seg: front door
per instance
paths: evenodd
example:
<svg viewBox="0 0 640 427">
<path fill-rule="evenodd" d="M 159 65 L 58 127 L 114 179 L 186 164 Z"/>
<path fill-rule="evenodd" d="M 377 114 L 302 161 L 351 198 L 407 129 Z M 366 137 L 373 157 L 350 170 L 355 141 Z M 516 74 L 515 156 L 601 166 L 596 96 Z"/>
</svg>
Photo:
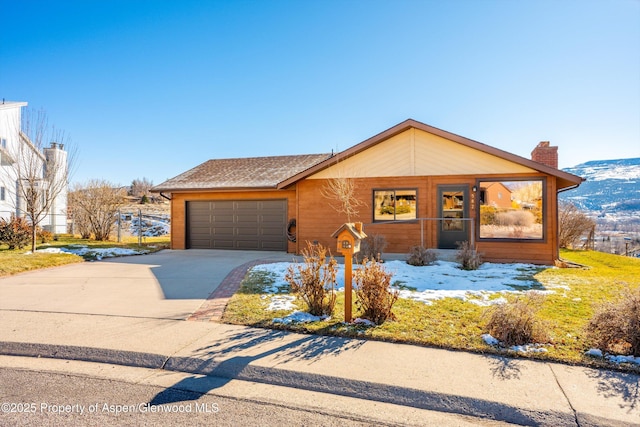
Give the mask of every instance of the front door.
<svg viewBox="0 0 640 427">
<path fill-rule="evenodd" d="M 469 241 L 469 233 L 470 225 L 468 220 L 462 220 L 469 217 L 469 187 L 464 185 L 442 185 L 438 187 L 438 210 L 440 219 L 438 222 L 438 248 L 443 249 L 456 249 L 458 242 Z"/>
</svg>

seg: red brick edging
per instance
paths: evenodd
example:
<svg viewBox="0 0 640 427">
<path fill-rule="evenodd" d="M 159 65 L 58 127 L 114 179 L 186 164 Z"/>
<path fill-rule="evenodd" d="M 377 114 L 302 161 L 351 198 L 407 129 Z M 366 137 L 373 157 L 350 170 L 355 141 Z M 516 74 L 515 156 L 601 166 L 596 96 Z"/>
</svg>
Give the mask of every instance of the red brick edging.
<svg viewBox="0 0 640 427">
<path fill-rule="evenodd" d="M 253 266 L 263 264 L 272 263 L 278 261 L 266 260 L 253 260 L 239 266 L 234 269 L 225 277 L 217 288 L 209 295 L 207 299 L 194 313 L 189 316 L 186 320 L 191 321 L 220 321 L 229 300 L 239 288 L 248 270 Z"/>
</svg>

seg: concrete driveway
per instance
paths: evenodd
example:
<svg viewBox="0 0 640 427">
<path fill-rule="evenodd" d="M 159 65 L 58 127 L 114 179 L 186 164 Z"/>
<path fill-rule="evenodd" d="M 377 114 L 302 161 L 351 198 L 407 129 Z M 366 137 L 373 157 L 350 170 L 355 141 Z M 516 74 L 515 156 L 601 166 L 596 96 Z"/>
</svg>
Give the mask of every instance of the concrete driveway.
<svg viewBox="0 0 640 427">
<path fill-rule="evenodd" d="M 102 261 L 76 264 L 31 272 L 0 278 L 0 310 L 15 310 L 124 316 L 166 319 L 184 319 L 196 311 L 223 280 L 235 268 L 253 260 L 278 261 L 290 261 L 294 255 L 278 252 L 207 250 L 191 250 L 179 251 L 165 250 L 154 254 L 107 259 Z"/>
</svg>

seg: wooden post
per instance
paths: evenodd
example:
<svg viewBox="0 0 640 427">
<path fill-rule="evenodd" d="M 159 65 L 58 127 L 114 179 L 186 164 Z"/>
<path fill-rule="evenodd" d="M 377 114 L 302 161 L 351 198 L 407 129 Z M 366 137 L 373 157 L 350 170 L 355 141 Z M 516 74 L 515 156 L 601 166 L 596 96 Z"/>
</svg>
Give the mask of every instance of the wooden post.
<svg viewBox="0 0 640 427">
<path fill-rule="evenodd" d="M 344 256 L 345 258 L 345 309 L 345 322 L 350 323 L 352 319 L 352 255 L 345 252 Z"/>
<path fill-rule="evenodd" d="M 362 230 L 362 223 L 346 223 L 337 230 L 332 236 L 338 239 L 337 244 L 337 250 L 345 257 L 344 266 L 345 264 L 344 273 L 345 313 L 345 322 L 351 323 L 352 319 L 352 266 L 353 255 L 359 252 L 361 239 L 368 237 Z"/>
</svg>

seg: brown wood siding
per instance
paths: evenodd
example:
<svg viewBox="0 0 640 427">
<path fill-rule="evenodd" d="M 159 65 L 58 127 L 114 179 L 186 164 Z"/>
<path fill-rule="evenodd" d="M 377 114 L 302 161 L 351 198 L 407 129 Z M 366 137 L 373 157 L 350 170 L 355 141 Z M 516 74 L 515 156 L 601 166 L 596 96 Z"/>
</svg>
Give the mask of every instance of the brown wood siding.
<svg viewBox="0 0 640 427">
<path fill-rule="evenodd" d="M 296 199 L 294 190 L 268 190 L 264 191 L 234 191 L 212 192 L 182 193 L 173 193 L 171 203 L 171 248 L 177 250 L 186 249 L 186 205 L 188 201 L 217 200 L 254 200 L 277 199 L 287 199 L 287 205 L 288 219 L 294 218 L 294 214 L 296 211 Z M 295 252 L 297 249 L 295 243 L 288 241 L 287 252 Z"/>
<path fill-rule="evenodd" d="M 287 199 L 288 220 L 296 218 L 297 243 L 288 242 L 288 252 L 300 253 L 308 241 L 316 241 L 330 248 L 335 255 L 336 240 L 330 236 L 347 220 L 346 215 L 337 213 L 332 206 L 333 202 L 322 196 L 321 192 L 327 181 L 319 179 L 305 179 L 287 190 L 172 193 L 171 249 L 186 249 L 186 233 L 185 210 L 187 201 L 204 200 Z M 363 203 L 360 207 L 359 214 L 351 221 L 363 221 L 365 233 L 370 235 L 379 234 L 384 236 L 388 243 L 386 253 L 408 253 L 411 246 L 419 245 L 421 241 L 421 221 L 409 221 L 405 223 L 374 223 L 372 207 L 373 189 L 417 189 L 417 217 L 422 218 L 435 218 L 439 216 L 437 209 L 437 190 L 439 185 L 468 185 L 470 189 L 477 184 L 478 177 L 470 175 L 455 176 L 424 176 L 369 178 L 356 178 L 356 195 Z M 478 250 L 483 253 L 485 260 L 496 262 L 526 262 L 551 265 L 558 258 L 557 237 L 557 195 L 556 178 L 543 174 L 524 174 L 520 175 L 483 175 L 480 180 L 497 179 L 506 181 L 515 179 L 546 178 L 546 192 L 545 217 L 547 229 L 545 242 L 491 241 L 481 241 L 477 243 Z M 437 248 L 437 239 L 438 221 L 424 221 L 424 245 L 429 248 Z M 479 193 L 470 192 L 470 217 L 476 218 Z"/>
<path fill-rule="evenodd" d="M 364 231 L 369 235 L 379 234 L 384 236 L 388 243 L 386 253 L 408 253 L 410 247 L 421 243 L 421 221 L 409 221 L 405 223 L 374 223 L 372 207 L 373 189 L 417 189 L 417 217 L 422 218 L 436 218 L 440 216 L 437 210 L 437 190 L 439 185 L 468 185 L 470 189 L 477 184 L 477 177 L 469 175 L 462 176 L 359 178 L 355 179 L 357 196 L 363 203 L 357 216 L 351 221 L 363 221 Z M 546 177 L 546 193 L 545 216 L 547 229 L 545 242 L 493 241 L 478 242 L 478 250 L 484 254 L 484 260 L 496 262 L 527 262 L 539 264 L 551 264 L 558 257 L 557 242 L 557 218 L 556 213 L 557 199 L 555 178 L 540 174 L 528 174 L 524 175 L 484 175 L 480 179 L 498 179 L 505 180 L 537 178 Z M 321 191 L 327 180 L 307 179 L 298 183 L 298 210 L 297 214 L 298 226 L 298 252 L 305 247 L 307 241 L 316 241 L 328 247 L 335 253 L 335 240 L 330 235 L 346 221 L 346 215 L 337 213 L 331 205 L 336 204 L 322 196 Z M 437 248 L 438 221 L 428 220 L 423 223 L 425 247 Z M 469 191 L 470 201 L 470 218 L 476 219 L 479 194 Z M 473 226 L 477 234 L 477 223 Z"/>
</svg>

